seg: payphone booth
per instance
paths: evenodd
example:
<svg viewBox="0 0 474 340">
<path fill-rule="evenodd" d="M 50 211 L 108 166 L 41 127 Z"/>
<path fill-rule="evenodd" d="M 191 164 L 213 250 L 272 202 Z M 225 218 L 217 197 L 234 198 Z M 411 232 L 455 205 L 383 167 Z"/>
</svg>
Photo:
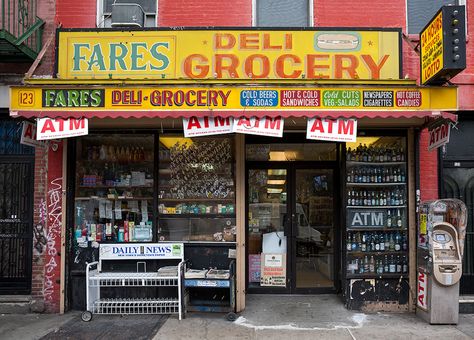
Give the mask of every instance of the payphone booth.
<svg viewBox="0 0 474 340">
<path fill-rule="evenodd" d="M 417 314 L 431 324 L 457 324 L 459 311 L 459 283 L 462 273 L 462 260 L 467 220 L 467 213 L 465 204 L 457 199 L 444 199 L 425 202 L 420 207 L 418 223 L 417 271 Z"/>
</svg>

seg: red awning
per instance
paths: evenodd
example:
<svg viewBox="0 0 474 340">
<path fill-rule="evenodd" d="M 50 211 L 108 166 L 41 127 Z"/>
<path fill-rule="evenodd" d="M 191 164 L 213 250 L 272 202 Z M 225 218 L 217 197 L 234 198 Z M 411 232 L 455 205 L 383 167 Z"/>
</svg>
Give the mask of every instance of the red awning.
<svg viewBox="0 0 474 340">
<path fill-rule="evenodd" d="M 327 118 L 445 118 L 453 121 L 457 121 L 457 115 L 449 112 L 429 111 L 398 111 L 394 110 L 382 111 L 346 111 L 342 110 L 334 111 L 281 110 L 283 111 L 273 110 L 264 111 L 262 110 L 225 110 L 195 111 L 191 110 L 153 111 L 103 111 L 99 110 L 87 111 L 66 111 L 62 110 L 52 111 L 13 111 L 9 114 L 14 117 L 19 116 L 27 118 L 40 118 L 44 117 L 55 118 L 79 118 L 83 117 L 88 118 L 170 118 L 209 117 L 215 116 L 226 117 L 239 117 L 244 116 L 251 117 L 255 116 L 260 117 L 266 116 L 273 117 L 280 116 L 285 118 L 292 117 L 305 117 L 310 118 L 314 117 Z"/>
</svg>

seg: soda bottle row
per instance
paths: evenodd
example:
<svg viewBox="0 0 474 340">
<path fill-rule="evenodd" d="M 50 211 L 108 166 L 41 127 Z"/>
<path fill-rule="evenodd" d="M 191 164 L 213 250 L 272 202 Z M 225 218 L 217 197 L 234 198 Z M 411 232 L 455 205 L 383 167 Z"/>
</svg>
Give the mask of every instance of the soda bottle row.
<svg viewBox="0 0 474 340">
<path fill-rule="evenodd" d="M 406 178 L 405 170 L 397 167 L 357 167 L 355 168 L 351 168 L 347 173 L 347 182 L 350 183 L 404 183 Z"/>
<path fill-rule="evenodd" d="M 128 145 L 124 146 L 114 145 L 105 145 L 103 144 L 99 146 L 87 146 L 87 160 L 99 160 L 106 161 L 121 162 L 140 161 L 149 160 L 152 155 L 146 153 L 144 146 L 138 146 Z"/>
<path fill-rule="evenodd" d="M 346 249 L 349 252 L 380 252 L 407 251 L 408 247 L 407 236 L 405 232 L 381 232 L 347 232 Z"/>
<path fill-rule="evenodd" d="M 398 274 L 396 273 L 403 274 L 408 273 L 408 260 L 406 256 L 395 255 L 373 256 L 369 256 L 367 255 L 362 258 L 356 258 L 351 260 L 348 264 L 347 269 L 347 273 L 352 274 L 385 274 L 383 273 Z"/>
<path fill-rule="evenodd" d="M 348 191 L 347 204 L 349 206 L 400 206 L 405 204 L 405 194 L 403 189 L 398 189 L 393 190 L 366 190 L 356 189 Z"/>
<path fill-rule="evenodd" d="M 405 153 L 403 147 L 399 146 L 373 146 L 371 144 L 368 148 L 366 144 L 360 144 L 356 149 L 347 148 L 346 157 L 347 161 L 370 162 L 401 162 L 405 161 Z"/>
</svg>

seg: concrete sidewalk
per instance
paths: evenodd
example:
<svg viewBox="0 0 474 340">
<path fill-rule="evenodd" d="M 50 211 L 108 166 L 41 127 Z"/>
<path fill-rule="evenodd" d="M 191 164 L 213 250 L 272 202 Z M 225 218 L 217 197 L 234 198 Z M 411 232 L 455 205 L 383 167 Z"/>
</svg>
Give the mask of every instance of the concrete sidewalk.
<svg viewBox="0 0 474 340">
<path fill-rule="evenodd" d="M 188 313 L 184 320 L 178 321 L 176 317 L 170 317 L 160 329 L 154 339 L 227 339 L 336 339 L 347 340 L 362 339 L 401 339 L 405 340 L 410 339 L 474 339 L 474 314 L 461 314 L 458 326 L 448 325 L 430 325 L 418 318 L 413 314 L 366 314 L 347 310 L 343 305 L 339 297 L 332 295 L 300 296 L 260 295 L 248 295 L 246 309 L 234 323 L 226 321 L 223 315 L 202 314 Z"/>
<path fill-rule="evenodd" d="M 169 317 L 157 332 L 150 334 L 149 338 L 159 340 L 184 339 L 188 340 L 197 339 L 321 339 L 375 340 L 408 339 L 474 339 L 474 314 L 460 314 L 459 325 L 429 325 L 412 314 L 391 314 L 385 313 L 367 314 L 346 310 L 338 296 L 332 295 L 298 296 L 264 295 L 247 295 L 247 308 L 234 323 L 225 320 L 225 314 L 188 313 L 185 319 L 179 321 L 175 315 Z M 147 319 L 154 324 L 158 318 L 138 316 L 95 316 L 89 324 L 81 321 L 79 312 L 70 312 L 64 315 L 32 314 L 19 315 L 11 314 L 0 315 L 0 340 L 13 339 L 25 340 L 38 339 L 52 332 L 62 334 L 57 330 L 69 327 L 100 327 L 99 322 L 105 322 L 109 319 L 115 320 L 132 329 L 141 325 Z M 71 340 L 80 339 L 107 339 L 106 334 L 88 332 L 86 337 L 80 335 L 66 338 Z M 129 334 L 116 337 L 112 340 L 129 339 Z"/>
</svg>

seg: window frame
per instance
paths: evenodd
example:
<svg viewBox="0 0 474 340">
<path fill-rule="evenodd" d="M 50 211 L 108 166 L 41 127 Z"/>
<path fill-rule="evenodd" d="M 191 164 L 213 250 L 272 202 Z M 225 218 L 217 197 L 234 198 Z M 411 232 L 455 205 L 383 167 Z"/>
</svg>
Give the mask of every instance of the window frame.
<svg viewBox="0 0 474 340">
<path fill-rule="evenodd" d="M 412 39 L 412 40 L 417 41 L 419 40 L 419 33 L 410 33 L 409 30 L 409 17 L 408 2 L 411 0 L 405 0 L 405 8 L 406 12 L 405 23 L 405 29 L 406 35 Z M 465 13 L 466 17 L 465 18 L 465 22 L 466 40 L 469 40 L 467 39 L 468 33 L 468 10 L 467 1 L 465 0 L 456 0 L 458 6 L 465 6 Z"/>
<path fill-rule="evenodd" d="M 96 9 L 96 27 L 99 28 L 110 28 L 112 27 L 107 27 L 104 25 L 106 21 L 110 16 L 111 18 L 111 13 L 106 12 L 105 14 L 104 11 L 104 4 L 105 0 L 96 0 L 97 2 Z M 149 12 L 145 12 L 145 26 L 141 28 L 150 27 L 158 27 L 158 19 L 159 1 L 155 0 L 156 2 L 156 9 L 155 13 Z M 154 26 L 146 26 L 146 24 L 149 20 L 148 19 L 150 18 L 154 18 Z M 134 0 L 129 0 L 131 1 L 127 3 L 134 3 Z"/>
<path fill-rule="evenodd" d="M 309 20 L 308 27 L 314 27 L 314 0 L 308 0 L 308 14 Z M 257 1 L 259 0 L 252 0 L 252 27 L 259 27 L 261 26 L 257 26 Z"/>
</svg>

